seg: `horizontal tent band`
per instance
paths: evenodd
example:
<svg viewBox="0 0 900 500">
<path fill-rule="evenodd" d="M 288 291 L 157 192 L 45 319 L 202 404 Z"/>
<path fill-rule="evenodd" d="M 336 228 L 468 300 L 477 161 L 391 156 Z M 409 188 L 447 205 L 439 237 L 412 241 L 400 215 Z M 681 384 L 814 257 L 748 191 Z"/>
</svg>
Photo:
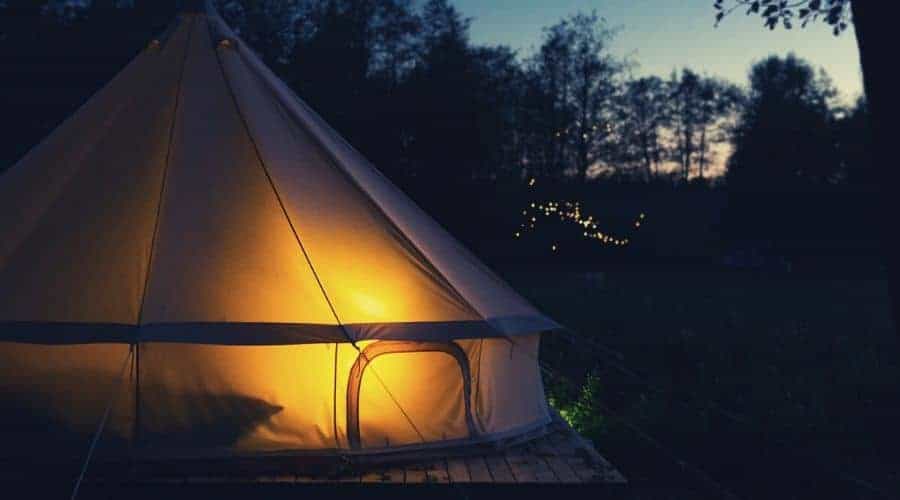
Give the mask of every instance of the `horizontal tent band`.
<svg viewBox="0 0 900 500">
<path fill-rule="evenodd" d="M 281 345 L 323 343 L 347 343 L 349 334 L 352 341 L 371 340 L 399 340 L 432 341 L 473 338 L 491 338 L 530 334 L 556 329 L 555 324 L 547 324 L 534 318 L 522 317 L 483 321 L 374 323 L 338 325 L 312 324 L 264 323 L 189 322 L 137 325 L 102 323 L 60 322 L 0 322 L 0 342 L 15 342 L 37 344 L 68 344 L 158 342 L 218 345 Z"/>
</svg>

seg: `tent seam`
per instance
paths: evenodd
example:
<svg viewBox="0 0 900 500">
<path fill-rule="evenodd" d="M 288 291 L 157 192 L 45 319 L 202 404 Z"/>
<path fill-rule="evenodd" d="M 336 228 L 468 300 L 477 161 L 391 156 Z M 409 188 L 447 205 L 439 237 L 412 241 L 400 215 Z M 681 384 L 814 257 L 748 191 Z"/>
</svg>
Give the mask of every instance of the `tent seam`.
<svg viewBox="0 0 900 500">
<path fill-rule="evenodd" d="M 403 238 L 404 242 L 414 249 L 417 254 L 421 255 L 428 268 L 447 286 L 456 298 L 481 320 L 487 323 L 487 317 L 472 304 L 422 250 L 399 226 L 363 186 L 346 170 L 328 147 L 312 133 L 307 133 L 325 154 L 329 164 L 339 172 L 387 222 L 394 231 Z M 304 132 L 308 128 L 305 124 L 299 123 Z M 278 102 L 279 109 L 283 109 L 283 104 Z M 284 116 L 284 110 L 281 115 Z"/>
<path fill-rule="evenodd" d="M 289 226 L 302 253 L 337 324 L 348 340 L 356 347 L 356 343 L 344 326 L 317 272 L 293 222 L 290 217 L 282 198 L 269 172 L 255 138 L 241 108 L 216 46 L 212 46 L 212 49 L 224 83 L 227 88 L 236 112 L 251 143 L 261 168 L 274 194 L 285 219 Z M 209 14 L 207 14 L 207 26 L 209 33 L 211 45 L 215 45 L 212 26 L 209 20 Z"/>
<path fill-rule="evenodd" d="M 270 185 L 288 224 L 291 229 L 323 296 L 340 328 L 351 344 L 363 358 L 368 359 L 363 351 L 357 345 L 342 322 L 322 282 L 317 273 L 297 231 L 277 188 L 269 172 L 249 124 L 241 109 L 239 102 L 226 72 L 217 48 L 213 46 L 213 51 L 225 85 L 229 92 L 236 112 L 243 125 L 248 138 L 252 145 L 260 165 Z M 373 369 L 376 376 L 383 387 L 409 423 L 424 442 L 424 437 L 412 421 L 403 407 L 399 403 L 378 375 Z M 207 16 L 207 24 L 211 44 L 214 43 L 213 28 Z M 334 419 L 338 418 L 335 410 Z M 336 397 L 336 384 L 335 386 L 335 399 Z"/>
<path fill-rule="evenodd" d="M 144 309 L 151 279 L 152 269 L 158 236 L 163 203 L 171 161 L 172 147 L 175 137 L 175 132 L 181 101 L 184 75 L 186 71 L 186 63 L 190 52 L 196 18 L 192 16 L 187 39 L 175 96 L 175 104 L 172 114 L 172 121 L 170 126 L 166 157 L 154 224 L 154 228 L 151 243 L 140 306 L 138 312 L 136 338 L 140 338 L 140 327 L 143 323 Z"/>
<path fill-rule="evenodd" d="M 271 98 L 282 119 L 300 127 L 324 153 L 325 159 L 331 167 L 337 170 L 338 174 L 349 183 L 350 187 L 362 196 L 366 204 L 383 217 L 387 224 L 402 240 L 402 245 L 407 251 L 422 259 L 420 263 L 417 258 L 413 264 L 446 288 L 449 295 L 454 299 L 465 309 L 483 322 L 487 323 L 487 319 L 482 315 L 429 259 L 422 251 L 371 197 L 337 162 L 333 156 L 321 142 L 316 139 L 314 134 L 308 133 L 303 125 L 295 122 L 287 113 L 282 103 L 276 98 Z M 257 76 L 258 81 L 271 90 L 262 79 Z M 297 140 L 296 131 L 292 129 L 290 134 Z"/>
<path fill-rule="evenodd" d="M 378 212 L 403 239 L 407 244 L 423 257 L 433 271 L 449 288 L 457 298 L 472 312 L 485 323 L 489 323 L 486 316 L 479 311 L 458 289 L 437 266 L 433 263 L 416 243 L 407 235 L 363 186 L 345 169 L 332 151 L 313 133 L 307 133 L 325 154 L 330 165 L 338 171 Z M 256 78 L 271 91 L 275 91 L 270 84 L 253 69 L 252 65 L 248 65 Z M 277 98 L 276 103 L 282 115 L 285 116 L 284 105 Z M 294 122 L 305 131 L 309 128 L 305 124 L 292 119 L 288 116 L 289 120 Z M 344 139 L 340 137 L 343 142 L 349 146 Z M 244 60 L 244 54 L 239 54 Z M 384 176 L 378 170 L 378 175 Z M 302 103 L 299 98 L 296 99 Z M 377 171 L 373 166 L 373 170 Z"/>
</svg>

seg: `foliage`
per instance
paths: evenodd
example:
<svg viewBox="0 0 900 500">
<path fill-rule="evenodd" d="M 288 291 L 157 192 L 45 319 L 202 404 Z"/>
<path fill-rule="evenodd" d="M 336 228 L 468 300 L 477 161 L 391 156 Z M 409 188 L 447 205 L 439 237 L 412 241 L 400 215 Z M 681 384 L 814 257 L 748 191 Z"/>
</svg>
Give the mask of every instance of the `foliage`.
<svg viewBox="0 0 900 500">
<path fill-rule="evenodd" d="M 733 117 L 743 97 L 740 90 L 732 84 L 709 77 L 703 77 L 688 69 L 684 69 L 680 76 L 676 73 L 672 74 L 669 85 L 670 119 L 674 143 L 671 149 L 672 157 L 681 166 L 682 178 L 686 181 L 690 178 L 693 161 L 697 161 L 701 180 L 710 159 L 712 145 L 723 142 L 729 138 L 726 132 L 729 119 Z"/>
<path fill-rule="evenodd" d="M 542 144 L 536 145 L 535 161 L 544 163 L 543 171 L 562 172 L 572 166 L 577 178 L 585 179 L 590 167 L 599 161 L 608 160 L 613 126 L 614 104 L 619 88 L 623 63 L 610 55 L 608 45 L 615 34 L 596 13 L 574 15 L 546 29 L 543 43 L 538 53 L 529 62 L 529 70 L 532 74 L 531 82 L 537 85 L 536 93 L 545 98 L 541 109 L 545 118 L 540 134 L 544 136 Z"/>
<path fill-rule="evenodd" d="M 836 113 L 836 120 L 834 124 L 837 152 L 841 167 L 842 180 L 850 186 L 872 188 L 876 186 L 878 176 L 876 172 L 872 154 L 872 134 L 869 116 L 868 105 L 865 97 L 860 97 L 853 106 L 848 109 L 839 109 Z"/>
<path fill-rule="evenodd" d="M 590 372 L 585 379 L 578 397 L 571 405 L 561 407 L 559 411 L 561 416 L 572 426 L 582 434 L 594 436 L 599 435 L 605 427 L 605 418 L 600 406 L 600 400 L 602 389 L 599 376 Z"/>
<path fill-rule="evenodd" d="M 727 179 L 730 186 L 736 189 L 764 191 L 778 189 L 790 189 L 806 183 L 833 183 L 840 170 L 833 134 L 834 119 L 832 101 L 837 93 L 825 73 L 818 73 L 806 62 L 790 54 L 784 58 L 771 56 L 755 64 L 750 71 L 750 89 L 746 105 L 743 109 L 734 136 L 734 153 L 730 159 Z"/>
<path fill-rule="evenodd" d="M 639 177 L 648 180 L 658 174 L 666 153 L 663 134 L 670 124 L 671 118 L 667 83 L 660 78 L 654 76 L 640 78 L 628 81 L 621 92 L 616 110 L 615 125 L 621 146 L 617 151 L 617 163 L 626 169 L 640 171 Z"/>
<path fill-rule="evenodd" d="M 823 20 L 831 27 L 835 36 L 839 35 L 846 30 L 850 21 L 850 0 L 727 0 L 730 6 L 726 8 L 726 0 L 715 0 L 716 20 L 717 25 L 730 13 L 740 8 L 747 8 L 746 15 L 759 15 L 764 21 L 764 25 L 773 30 L 780 24 L 786 29 L 792 29 L 794 22 L 800 22 L 802 27 L 806 27 L 808 23 Z"/>
<path fill-rule="evenodd" d="M 749 142 L 748 109 L 759 101 L 745 100 L 737 86 L 684 69 L 667 79 L 651 76 L 628 78 L 629 63 L 614 56 L 609 48 L 617 33 L 596 13 L 572 15 L 548 27 L 535 54 L 525 59 L 508 47 L 477 46 L 468 39 L 469 22 L 449 0 L 217 0 L 220 11 L 245 39 L 285 81 L 382 170 L 401 185 L 411 185 L 423 178 L 454 185 L 485 181 L 519 184 L 528 179 L 581 183 L 602 179 L 608 182 L 664 182 L 714 178 L 725 161 L 730 133 L 737 116 L 745 127 L 735 137 L 745 147 L 732 163 L 738 180 L 749 162 L 768 160 L 768 142 Z M 4 61 L 1 98 L 12 126 L 0 145 L 0 168 L 11 164 L 114 74 L 170 20 L 177 0 L 96 0 L 79 3 L 56 0 L 12 0 L 0 7 L 0 53 Z M 859 116 L 817 124 L 810 134 L 837 136 L 838 167 L 806 169 L 799 174 L 841 182 L 862 178 L 865 160 L 861 129 L 868 115 L 861 107 Z M 802 149 L 791 158 L 806 161 L 817 157 L 817 151 Z M 799 125 L 810 116 L 789 116 L 787 121 Z M 766 180 L 765 164 L 752 170 Z M 804 141 L 800 148 L 816 148 L 820 142 Z M 796 110 L 786 107 L 778 112 L 785 117 Z"/>
</svg>

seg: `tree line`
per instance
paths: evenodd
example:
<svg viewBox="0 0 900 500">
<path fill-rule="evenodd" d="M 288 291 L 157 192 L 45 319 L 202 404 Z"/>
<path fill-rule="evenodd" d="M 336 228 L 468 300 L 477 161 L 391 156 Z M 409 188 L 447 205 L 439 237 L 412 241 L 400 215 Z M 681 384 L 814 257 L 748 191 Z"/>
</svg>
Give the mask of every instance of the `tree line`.
<svg viewBox="0 0 900 500">
<path fill-rule="evenodd" d="M 475 45 L 469 38 L 470 21 L 447 0 L 218 0 L 219 10 L 241 35 L 286 82 L 390 177 L 400 182 L 423 179 L 461 183 L 485 181 L 518 182 L 535 178 L 575 184 L 609 178 L 627 182 L 725 180 L 730 187 L 753 190 L 791 189 L 814 185 L 871 184 L 866 105 L 863 99 L 849 108 L 837 105 L 836 91 L 825 74 L 795 56 L 772 56 L 752 66 L 747 85 L 738 85 L 685 68 L 666 76 L 634 76 L 634 62 L 616 56 L 609 47 L 618 32 L 595 13 L 573 15 L 545 28 L 538 49 L 524 56 L 505 46 Z M 0 55 L 4 61 L 4 105 L 9 111 L 0 161 L 11 163 L 107 80 L 170 19 L 178 2 L 170 0 L 98 0 L 79 2 L 57 0 L 8 0 L 0 3 Z"/>
</svg>

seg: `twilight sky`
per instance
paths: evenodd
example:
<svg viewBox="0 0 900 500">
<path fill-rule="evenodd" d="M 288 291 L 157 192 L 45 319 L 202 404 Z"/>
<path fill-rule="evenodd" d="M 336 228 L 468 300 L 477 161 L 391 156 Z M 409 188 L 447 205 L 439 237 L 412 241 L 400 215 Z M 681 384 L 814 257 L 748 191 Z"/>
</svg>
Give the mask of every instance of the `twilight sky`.
<svg viewBox="0 0 900 500">
<path fill-rule="evenodd" d="M 837 38 L 824 23 L 811 24 L 805 29 L 794 28 L 791 32 L 780 28 L 770 32 L 759 17 L 748 17 L 740 9 L 725 19 L 718 29 L 714 27 L 713 0 L 453 0 L 464 16 L 473 18 L 471 30 L 472 41 L 481 44 L 506 44 L 526 55 L 540 45 L 542 29 L 573 13 L 595 11 L 613 27 L 620 27 L 621 31 L 613 43 L 613 50 L 621 56 L 629 56 L 639 64 L 635 71 L 637 75 L 654 74 L 666 77 L 674 69 L 687 66 L 701 73 L 717 76 L 745 85 L 747 72 L 752 63 L 770 54 L 784 54 L 791 51 L 826 70 L 841 93 L 842 102 L 850 104 L 863 92 L 854 32 L 850 29 Z"/>
</svg>

